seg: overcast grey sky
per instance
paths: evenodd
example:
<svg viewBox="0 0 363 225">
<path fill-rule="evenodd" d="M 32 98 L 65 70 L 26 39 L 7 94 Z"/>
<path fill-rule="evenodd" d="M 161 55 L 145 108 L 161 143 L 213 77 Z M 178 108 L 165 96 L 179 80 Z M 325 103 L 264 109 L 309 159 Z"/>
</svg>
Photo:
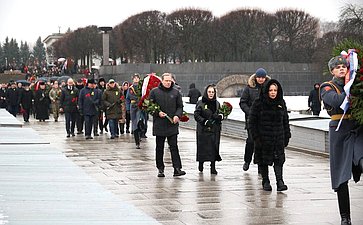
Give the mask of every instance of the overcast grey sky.
<svg viewBox="0 0 363 225">
<path fill-rule="evenodd" d="M 19 44 L 21 40 L 34 44 L 39 36 L 44 39 L 50 34 L 58 32 L 59 26 L 61 32 L 65 32 L 69 27 L 72 30 L 90 25 L 105 26 L 114 26 L 122 22 L 130 16 L 142 12 L 149 10 L 158 10 L 164 12 L 169 13 L 182 8 L 195 8 L 209 10 L 216 16 L 220 17 L 231 11 L 243 8 L 256 8 L 261 9 L 267 12 L 275 12 L 276 10 L 289 8 L 302 10 L 324 21 L 337 21 L 339 16 L 341 7 L 347 3 L 350 3 L 362 5 L 363 0 L 221 0 L 130 0 L 126 1 L 116 0 L 63 0 L 59 1 L 41 0 L 0 0 L 0 42 L 3 43 L 6 36 L 16 39 Z"/>
</svg>

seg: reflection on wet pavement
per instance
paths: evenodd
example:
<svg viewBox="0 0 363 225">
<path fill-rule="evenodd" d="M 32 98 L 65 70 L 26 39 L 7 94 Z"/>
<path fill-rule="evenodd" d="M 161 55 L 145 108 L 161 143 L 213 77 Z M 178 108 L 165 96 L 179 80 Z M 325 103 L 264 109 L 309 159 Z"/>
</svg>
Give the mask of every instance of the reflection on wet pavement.
<svg viewBox="0 0 363 225">
<path fill-rule="evenodd" d="M 109 190 L 116 194 L 122 200 L 133 205 L 155 219 L 164 224 L 339 224 L 340 220 L 337 205 L 336 194 L 330 189 L 330 178 L 328 158 L 291 151 L 287 151 L 287 158 L 284 167 L 284 179 L 290 190 L 282 193 L 277 193 L 273 169 L 270 167 L 270 176 L 273 192 L 264 192 L 261 187 L 261 180 L 257 175 L 257 165 L 251 165 L 250 170 L 246 172 L 242 170 L 244 143 L 241 139 L 222 137 L 221 144 L 221 153 L 223 160 L 217 164 L 218 175 L 211 175 L 209 171 L 209 163 L 205 163 L 204 172 L 200 173 L 197 168 L 195 152 L 195 130 L 181 129 L 178 141 L 183 168 L 188 173 L 182 177 L 173 177 L 169 151 L 165 150 L 165 178 L 158 178 L 154 158 L 155 138 L 151 135 L 152 123 L 149 124 L 148 137 L 141 142 L 141 149 L 135 149 L 132 135 L 126 133 L 116 140 L 110 140 L 108 134 L 104 134 L 92 140 L 85 140 L 83 135 L 67 138 L 64 127 L 64 118 L 61 122 L 55 123 L 51 121 L 43 123 L 31 122 L 29 126 L 35 129 L 53 145 L 63 150 L 65 155 Z M 350 182 L 352 219 L 354 224 L 363 224 L 363 184 Z"/>
</svg>

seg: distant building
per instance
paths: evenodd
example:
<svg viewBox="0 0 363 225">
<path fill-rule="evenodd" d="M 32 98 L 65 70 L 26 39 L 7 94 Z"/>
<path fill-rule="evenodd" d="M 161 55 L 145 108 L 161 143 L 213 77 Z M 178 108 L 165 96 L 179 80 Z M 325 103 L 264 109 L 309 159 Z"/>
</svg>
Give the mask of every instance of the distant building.
<svg viewBox="0 0 363 225">
<path fill-rule="evenodd" d="M 50 64 L 56 61 L 57 59 L 53 56 L 52 52 L 53 54 L 52 48 L 52 44 L 64 36 L 64 34 L 62 33 L 54 33 L 46 37 L 43 41 L 44 45 L 45 43 L 46 53 L 46 60 L 48 64 Z"/>
</svg>

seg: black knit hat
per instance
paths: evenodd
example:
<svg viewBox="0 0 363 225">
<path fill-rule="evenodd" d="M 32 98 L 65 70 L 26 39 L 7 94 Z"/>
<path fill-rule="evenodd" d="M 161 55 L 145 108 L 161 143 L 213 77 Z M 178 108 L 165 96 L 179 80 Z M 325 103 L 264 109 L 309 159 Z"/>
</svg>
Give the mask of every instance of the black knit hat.
<svg viewBox="0 0 363 225">
<path fill-rule="evenodd" d="M 92 78 L 90 79 L 88 79 L 87 84 L 96 84 L 95 80 Z"/>
<path fill-rule="evenodd" d="M 258 69 L 257 69 L 255 73 L 256 75 L 256 77 L 266 77 L 267 73 L 265 69 L 261 68 L 260 68 Z"/>
<path fill-rule="evenodd" d="M 98 83 L 103 82 L 101 81 L 106 82 L 104 78 L 102 76 L 100 79 L 99 77 Z"/>
</svg>

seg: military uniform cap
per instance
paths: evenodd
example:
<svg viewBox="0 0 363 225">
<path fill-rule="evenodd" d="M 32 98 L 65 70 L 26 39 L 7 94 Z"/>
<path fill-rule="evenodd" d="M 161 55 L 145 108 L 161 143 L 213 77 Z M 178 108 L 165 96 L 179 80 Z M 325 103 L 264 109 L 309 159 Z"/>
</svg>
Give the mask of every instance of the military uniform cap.
<svg viewBox="0 0 363 225">
<path fill-rule="evenodd" d="M 340 56 L 336 56 L 332 58 L 331 58 L 328 63 L 329 71 L 331 71 L 337 66 L 342 64 L 347 65 L 347 61 L 344 57 Z"/>
</svg>

